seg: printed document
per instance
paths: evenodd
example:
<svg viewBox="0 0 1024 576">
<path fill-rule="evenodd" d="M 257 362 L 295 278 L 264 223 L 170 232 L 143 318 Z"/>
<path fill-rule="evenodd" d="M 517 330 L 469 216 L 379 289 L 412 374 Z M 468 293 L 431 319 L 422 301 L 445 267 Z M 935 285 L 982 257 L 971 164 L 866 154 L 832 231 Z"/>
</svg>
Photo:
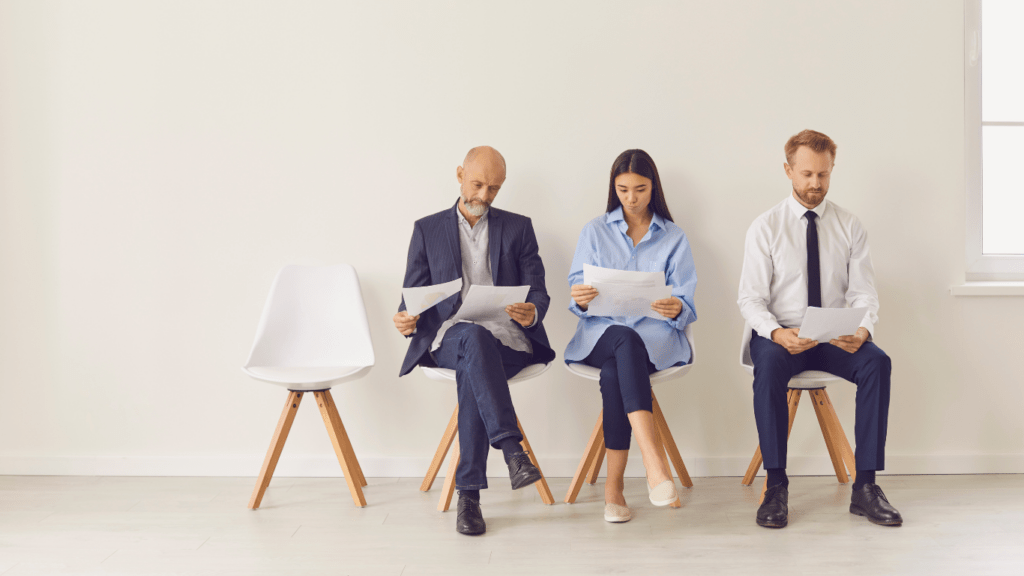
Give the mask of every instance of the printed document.
<svg viewBox="0 0 1024 576">
<path fill-rule="evenodd" d="M 867 308 L 828 308 L 808 307 L 798 334 L 799 338 L 809 338 L 814 339 L 821 343 L 826 343 L 835 338 L 855 334 L 868 310 Z"/>
<path fill-rule="evenodd" d="M 416 316 L 438 304 L 445 299 L 461 291 L 463 282 L 462 278 L 458 278 L 449 282 L 430 286 L 403 288 L 403 293 L 408 315 Z"/>
<path fill-rule="evenodd" d="M 664 272 L 647 272 L 627 271 L 605 268 L 584 264 L 584 284 L 592 286 L 598 291 L 598 295 L 588 305 L 588 314 L 596 316 L 623 317 L 645 316 L 658 320 L 667 320 L 664 316 L 651 309 L 652 302 L 670 297 L 672 286 L 666 285 Z"/>
<path fill-rule="evenodd" d="M 511 320 L 510 316 L 505 311 L 505 307 L 512 304 L 525 302 L 530 288 L 528 285 L 520 286 L 488 286 L 475 284 L 470 286 L 467 296 L 453 318 L 457 320 L 476 322 L 487 320 Z"/>
<path fill-rule="evenodd" d="M 585 264 L 583 265 L 584 279 L 583 284 L 593 286 L 594 282 L 609 284 L 624 284 L 634 286 L 666 286 L 665 275 L 663 271 L 653 272 L 626 271 L 606 268 Z"/>
</svg>

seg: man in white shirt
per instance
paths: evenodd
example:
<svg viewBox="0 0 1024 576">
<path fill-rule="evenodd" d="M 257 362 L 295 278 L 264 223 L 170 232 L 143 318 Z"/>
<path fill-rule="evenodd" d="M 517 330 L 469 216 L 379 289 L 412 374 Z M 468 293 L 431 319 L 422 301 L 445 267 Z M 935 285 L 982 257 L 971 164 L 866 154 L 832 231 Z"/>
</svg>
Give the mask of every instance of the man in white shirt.
<svg viewBox="0 0 1024 576">
<path fill-rule="evenodd" d="M 754 411 L 764 465 L 768 475 L 767 490 L 756 517 L 758 525 L 781 529 L 788 523 L 788 480 L 786 470 L 788 425 L 787 386 L 791 377 L 805 370 L 823 370 L 857 384 L 855 436 L 856 476 L 849 510 L 879 525 L 898 526 L 903 520 L 875 482 L 875 471 L 883 469 L 890 389 L 891 361 L 871 340 L 879 309 L 866 233 L 854 215 L 826 199 L 837 146 L 827 135 L 807 129 L 791 137 L 786 145 L 785 173 L 792 182 L 792 195 L 754 220 L 747 233 L 738 302 L 742 316 L 753 329 L 749 350 L 754 364 Z M 807 306 L 830 308 L 864 307 L 869 310 L 855 334 L 840 337 L 827 344 L 797 337 Z"/>
</svg>

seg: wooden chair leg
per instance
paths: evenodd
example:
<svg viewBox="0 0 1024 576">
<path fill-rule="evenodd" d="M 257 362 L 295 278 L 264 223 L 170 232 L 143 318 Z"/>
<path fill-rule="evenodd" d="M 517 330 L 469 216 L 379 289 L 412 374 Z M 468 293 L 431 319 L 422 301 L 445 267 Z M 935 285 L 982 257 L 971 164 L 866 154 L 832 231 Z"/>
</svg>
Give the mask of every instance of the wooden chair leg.
<svg viewBox="0 0 1024 576">
<path fill-rule="evenodd" d="M 331 398 L 329 390 L 313 392 L 336 454 L 343 471 L 344 476 L 355 504 L 360 507 L 365 507 L 366 503 L 356 471 L 354 463 L 350 462 L 348 452 L 351 448 L 347 442 L 347 438 L 339 433 L 343 428 L 340 418 Z"/>
<path fill-rule="evenodd" d="M 455 408 L 426 474 L 420 488 L 421 491 L 425 492 L 430 490 L 434 481 L 458 431 L 458 403 Z"/>
<path fill-rule="evenodd" d="M 654 428 L 655 441 L 658 447 L 658 452 L 664 466 L 669 472 L 670 480 L 674 480 L 671 475 L 671 469 L 663 437 L 659 431 L 659 427 L 656 424 Z M 677 499 L 669 506 L 672 508 L 681 508 L 682 506 L 681 501 L 677 494 Z"/>
<path fill-rule="evenodd" d="M 693 484 L 673 438 L 664 415 L 657 400 L 652 391 L 652 400 L 653 414 L 656 426 L 659 430 L 663 442 L 669 457 L 683 486 L 688 488 L 692 488 Z"/>
<path fill-rule="evenodd" d="M 840 421 L 828 394 L 823 390 L 828 419 L 832 428 L 834 442 L 837 444 L 842 458 L 845 463 L 851 481 L 856 481 L 856 464 L 854 452 L 842 427 Z"/>
<path fill-rule="evenodd" d="M 353 470 L 354 476 L 360 486 L 367 486 L 366 480 L 351 443 L 339 414 L 338 413 L 336 404 L 328 389 L 324 393 L 324 397 L 328 404 L 329 408 L 334 416 L 335 427 L 342 446 L 345 451 L 346 458 Z"/>
<path fill-rule="evenodd" d="M 455 490 L 455 478 L 461 455 L 457 431 L 453 437 L 450 450 L 451 456 L 448 471 L 443 484 L 437 509 L 440 513 L 448 510 Z"/>
<path fill-rule="evenodd" d="M 602 434 L 599 440 L 599 445 L 597 449 L 597 454 L 587 476 L 587 483 L 593 485 L 595 484 L 598 478 L 603 461 L 607 450 L 604 439 Z"/>
<path fill-rule="evenodd" d="M 535 484 L 543 502 L 548 505 L 554 505 L 554 499 L 544 475 L 539 465 L 539 463 L 531 447 L 521 424 L 517 417 L 517 425 L 523 438 L 521 444 L 528 455 L 532 463 L 541 473 L 541 479 Z"/>
<path fill-rule="evenodd" d="M 789 414 L 787 436 L 787 441 L 791 433 L 793 425 L 803 390 L 799 389 L 792 389 L 790 392 L 790 396 L 788 400 Z"/>
<path fill-rule="evenodd" d="M 845 467 L 840 457 L 839 451 L 833 437 L 833 432 L 829 424 L 827 415 L 827 408 L 824 407 L 825 401 L 824 390 L 817 389 L 809 391 L 811 396 L 815 411 L 824 440 L 838 480 L 841 483 L 847 483 L 849 479 L 846 472 Z"/>
<path fill-rule="evenodd" d="M 760 446 L 758 445 L 746 472 L 741 482 L 742 485 L 749 486 L 752 484 L 763 462 L 763 460 L 760 449 Z"/>
<path fill-rule="evenodd" d="M 590 469 L 595 459 L 600 445 L 603 444 L 603 410 L 598 418 L 581 460 L 567 492 L 564 502 L 570 504 L 574 503 L 585 479 L 586 474 Z"/>
<path fill-rule="evenodd" d="M 255 509 L 259 507 L 266 490 L 270 482 L 289 433 L 299 406 L 303 393 L 295 391 L 289 391 L 289 395 L 274 433 L 248 506 L 249 509 Z"/>
<path fill-rule="evenodd" d="M 763 459 L 759 444 L 741 482 L 742 485 L 751 486 L 763 462 Z M 797 408 L 799 403 L 801 390 L 793 389 L 787 390 L 787 403 L 789 410 L 788 428 L 787 437 L 791 432 Z"/>
</svg>

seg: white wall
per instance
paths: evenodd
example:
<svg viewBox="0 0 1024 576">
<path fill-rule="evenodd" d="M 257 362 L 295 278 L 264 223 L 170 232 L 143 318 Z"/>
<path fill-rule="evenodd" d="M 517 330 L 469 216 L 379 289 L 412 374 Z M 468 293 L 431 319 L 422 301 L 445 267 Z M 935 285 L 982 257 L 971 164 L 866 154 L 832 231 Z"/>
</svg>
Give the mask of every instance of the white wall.
<svg viewBox="0 0 1024 576">
<path fill-rule="evenodd" d="M 0 473 L 255 475 L 284 400 L 284 391 L 240 373 L 270 282 L 281 265 L 350 262 L 360 274 L 379 362 L 366 379 L 334 389 L 342 415 L 368 475 L 421 475 L 454 405 L 454 387 L 396 374 L 407 343 L 392 327 L 413 220 L 452 205 L 458 195 L 454 171 L 468 147 L 491 143 L 508 158 L 508 178 L 495 205 L 533 217 L 554 303 L 545 325 L 559 356 L 574 329 L 565 278 L 580 227 L 603 210 L 610 161 L 625 148 L 644 147 L 659 163 L 671 210 L 693 245 L 699 276 L 696 334 L 701 358 L 689 377 L 657 390 L 682 453 L 694 475 L 741 475 L 756 444 L 749 379 L 736 364 L 742 319 L 735 304 L 744 232 L 752 219 L 788 194 L 781 146 L 790 135 L 808 126 L 830 134 L 840 145 L 830 198 L 858 214 L 869 232 L 882 307 L 876 340 L 894 359 L 888 472 L 1024 472 L 1020 346 L 1024 298 L 952 298 L 947 288 L 963 280 L 964 212 L 962 2 L 953 0 L 729 2 L 349 2 L 68 1 L 0 0 Z M 571 475 L 600 407 L 598 389 L 556 366 L 541 378 L 515 386 L 512 397 L 548 476 Z M 301 409 L 279 469 L 282 474 L 341 474 L 312 402 Z M 804 406 L 791 438 L 792 471 L 828 474 L 831 468 L 811 410 Z M 854 389 L 837 386 L 830 393 L 852 440 Z"/>
</svg>

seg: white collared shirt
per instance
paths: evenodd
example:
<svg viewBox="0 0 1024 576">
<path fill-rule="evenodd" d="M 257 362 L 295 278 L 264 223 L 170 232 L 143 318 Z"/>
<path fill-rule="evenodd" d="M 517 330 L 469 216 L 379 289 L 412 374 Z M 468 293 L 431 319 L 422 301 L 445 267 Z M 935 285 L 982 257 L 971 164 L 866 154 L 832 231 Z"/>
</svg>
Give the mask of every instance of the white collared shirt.
<svg viewBox="0 0 1024 576">
<path fill-rule="evenodd" d="M 745 320 L 759 335 L 770 339 L 772 330 L 782 327 L 791 328 L 800 326 L 808 305 L 806 232 L 807 226 L 806 209 L 792 195 L 754 220 L 746 235 L 744 261 L 740 280 L 738 305 Z M 817 216 L 821 290 L 821 306 L 825 308 L 866 307 L 869 311 L 861 324 L 873 336 L 879 306 L 866 234 L 859 220 L 851 213 L 826 199 L 813 209 Z"/>
</svg>

